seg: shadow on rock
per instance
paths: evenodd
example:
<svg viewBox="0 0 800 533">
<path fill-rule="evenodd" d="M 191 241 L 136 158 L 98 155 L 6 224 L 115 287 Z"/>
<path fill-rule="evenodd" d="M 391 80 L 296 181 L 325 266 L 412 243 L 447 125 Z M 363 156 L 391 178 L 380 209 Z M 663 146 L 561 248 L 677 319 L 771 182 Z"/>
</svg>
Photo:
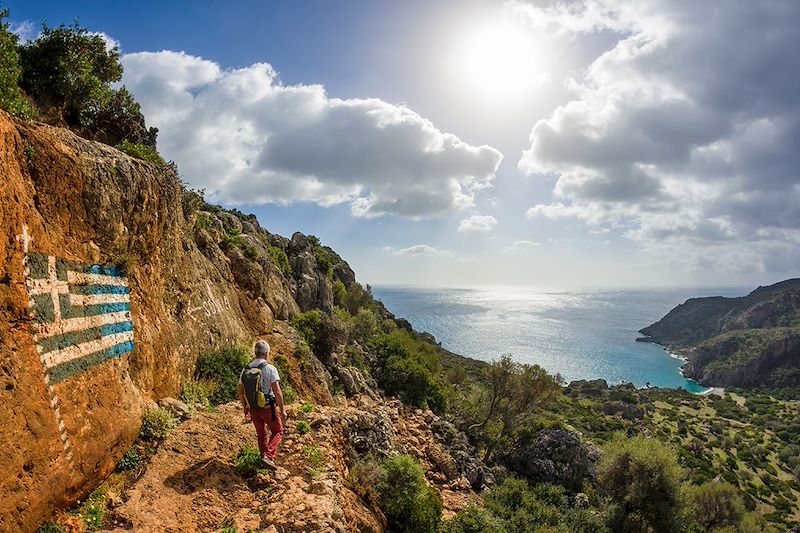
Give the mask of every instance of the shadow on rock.
<svg viewBox="0 0 800 533">
<path fill-rule="evenodd" d="M 194 464 L 166 478 L 164 485 L 183 495 L 189 495 L 212 485 L 218 492 L 226 492 L 242 485 L 244 481 L 232 466 L 216 457 L 212 457 Z"/>
</svg>

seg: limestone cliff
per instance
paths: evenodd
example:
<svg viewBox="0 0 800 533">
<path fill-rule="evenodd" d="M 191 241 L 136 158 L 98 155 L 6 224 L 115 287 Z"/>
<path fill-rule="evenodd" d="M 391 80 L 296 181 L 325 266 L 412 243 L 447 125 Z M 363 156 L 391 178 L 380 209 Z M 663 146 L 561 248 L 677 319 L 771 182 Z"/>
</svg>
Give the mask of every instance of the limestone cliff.
<svg viewBox="0 0 800 533">
<path fill-rule="evenodd" d="M 767 387 L 788 387 L 800 384 L 800 297 L 800 280 L 793 279 L 756 289 L 746 296 L 738 298 L 711 297 L 691 299 L 673 309 L 662 319 L 640 331 L 653 340 L 687 356 L 688 361 L 684 369 L 686 375 L 710 386 Z"/>
<path fill-rule="evenodd" d="M 294 371 L 294 386 L 302 397 L 321 405 L 331 403 L 329 370 L 312 354 L 304 355 L 302 372 L 294 355 L 298 336 L 287 320 L 307 309 L 331 310 L 337 281 L 348 287 L 356 281 L 352 270 L 334 251 L 299 233 L 288 239 L 265 231 L 253 217 L 207 205 L 197 194 L 184 190 L 172 166 L 160 167 L 131 158 L 106 145 L 84 140 L 64 129 L 16 122 L 0 111 L 0 219 L 6 235 L 0 240 L 0 396 L 3 404 L 0 467 L 0 531 L 31 531 L 57 510 L 79 501 L 111 471 L 138 434 L 143 408 L 154 399 L 178 395 L 182 383 L 192 376 L 199 352 L 261 337 L 269 340 L 276 355 L 285 355 Z M 360 377 L 345 373 L 342 384 L 357 387 Z"/>
</svg>

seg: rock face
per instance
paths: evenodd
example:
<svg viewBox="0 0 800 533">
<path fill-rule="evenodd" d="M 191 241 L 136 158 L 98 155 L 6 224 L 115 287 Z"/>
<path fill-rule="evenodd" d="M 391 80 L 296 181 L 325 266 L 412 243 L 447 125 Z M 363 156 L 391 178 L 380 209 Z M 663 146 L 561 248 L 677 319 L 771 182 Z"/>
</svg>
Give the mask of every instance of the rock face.
<svg viewBox="0 0 800 533">
<path fill-rule="evenodd" d="M 653 340 L 685 355 L 688 359 L 684 374 L 709 386 L 770 387 L 796 386 L 800 384 L 800 279 L 791 279 L 766 287 L 760 287 L 744 297 L 736 298 L 711 297 L 691 299 L 673 309 L 662 319 L 640 331 Z"/>
<path fill-rule="evenodd" d="M 502 458 L 503 462 L 510 468 L 533 482 L 543 482 L 563 485 L 576 491 L 581 489 L 584 480 L 591 482 L 595 477 L 597 464 L 600 458 L 600 450 L 593 444 L 582 440 L 580 433 L 566 428 L 547 428 L 540 431 L 528 442 L 516 448 L 512 455 Z"/>
<path fill-rule="evenodd" d="M 110 147 L 84 140 L 61 128 L 18 123 L 0 111 L 0 218 L 5 235 L 0 240 L 0 392 L 3 405 L 0 466 L 0 531 L 30 531 L 53 512 L 80 499 L 112 470 L 138 433 L 142 411 L 149 401 L 180 394 L 180 385 L 192 375 L 199 352 L 262 337 L 272 343 L 274 355 L 285 355 L 293 366 L 296 335 L 285 321 L 309 306 L 330 309 L 333 282 L 353 283 L 353 272 L 336 254 L 328 253 L 334 275 L 321 272 L 313 243 L 298 233 L 290 240 L 265 232 L 252 217 L 206 205 L 198 195 L 184 191 L 174 170 L 135 160 Z M 322 404 L 330 400 L 321 363 L 310 355 L 309 371 L 297 372 L 296 390 L 304 397 Z M 296 269 L 288 277 L 271 261 L 270 247 L 284 251 Z"/>
</svg>

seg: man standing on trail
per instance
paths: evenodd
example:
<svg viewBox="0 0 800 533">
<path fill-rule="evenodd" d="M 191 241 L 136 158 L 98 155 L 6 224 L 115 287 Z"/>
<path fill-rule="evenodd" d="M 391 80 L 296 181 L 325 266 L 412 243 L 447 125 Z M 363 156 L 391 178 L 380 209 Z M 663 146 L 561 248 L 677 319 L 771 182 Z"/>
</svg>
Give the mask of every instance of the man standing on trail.
<svg viewBox="0 0 800 533">
<path fill-rule="evenodd" d="M 264 340 L 259 340 L 254 347 L 255 359 L 241 371 L 239 383 L 239 397 L 243 407 L 246 421 L 252 420 L 256 430 L 262 463 L 267 467 L 274 470 L 276 466 L 274 460 L 277 449 L 282 439 L 283 423 L 287 416 L 279 382 L 280 378 L 276 367 L 266 362 L 270 352 L 270 345 Z M 270 435 L 266 436 L 268 426 Z"/>
</svg>

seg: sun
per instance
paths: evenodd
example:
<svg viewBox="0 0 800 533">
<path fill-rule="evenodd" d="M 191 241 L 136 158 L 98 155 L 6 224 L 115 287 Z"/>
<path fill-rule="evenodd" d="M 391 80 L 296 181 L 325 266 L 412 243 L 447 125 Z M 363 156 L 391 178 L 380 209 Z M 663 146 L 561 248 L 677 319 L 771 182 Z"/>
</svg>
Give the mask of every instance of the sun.
<svg viewBox="0 0 800 533">
<path fill-rule="evenodd" d="M 455 62 L 459 77 L 468 87 L 488 97 L 501 98 L 528 91 L 550 79 L 546 67 L 546 55 L 543 44 L 533 32 L 509 20 L 501 19 L 480 23 L 462 34 L 455 52 Z"/>
</svg>

